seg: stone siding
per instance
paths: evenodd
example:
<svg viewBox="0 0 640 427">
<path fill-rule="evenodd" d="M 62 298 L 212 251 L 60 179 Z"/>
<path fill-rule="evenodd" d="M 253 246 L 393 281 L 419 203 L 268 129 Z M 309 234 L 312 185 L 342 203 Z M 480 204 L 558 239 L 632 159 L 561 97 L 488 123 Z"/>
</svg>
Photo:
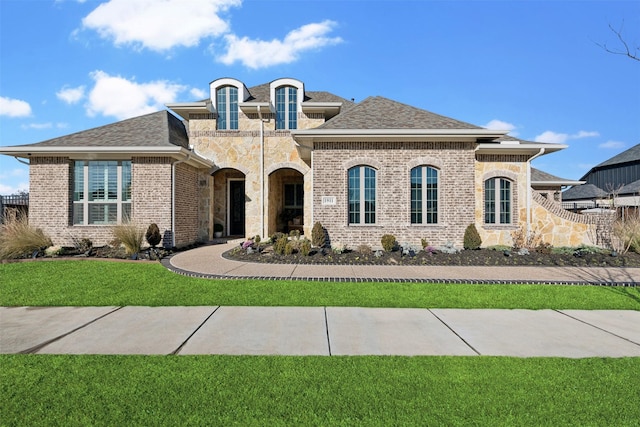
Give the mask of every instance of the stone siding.
<svg viewBox="0 0 640 427">
<path fill-rule="evenodd" d="M 454 142 L 326 142 L 314 144 L 313 162 L 319 166 L 313 169 L 313 222 L 320 221 L 327 230 L 332 242 L 340 242 L 354 248 L 361 244 L 380 247 L 382 234 L 393 233 L 399 242 L 407 242 L 419 246 L 423 237 L 434 245 L 442 245 L 449 241 L 461 246 L 465 228 L 474 221 L 474 143 Z M 377 170 L 376 225 L 348 225 L 348 191 L 347 172 L 350 167 L 367 164 Z M 410 172 L 412 168 L 421 165 L 435 166 L 439 171 L 439 200 L 438 224 L 420 225 L 411 224 L 410 213 Z M 335 205 L 322 205 L 322 199 L 329 196 L 335 197 Z"/>
</svg>

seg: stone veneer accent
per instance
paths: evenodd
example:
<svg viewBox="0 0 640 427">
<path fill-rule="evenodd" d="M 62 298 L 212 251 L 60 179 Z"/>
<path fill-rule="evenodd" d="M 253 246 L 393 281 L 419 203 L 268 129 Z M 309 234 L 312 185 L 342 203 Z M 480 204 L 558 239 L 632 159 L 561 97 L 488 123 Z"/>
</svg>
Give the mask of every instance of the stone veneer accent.
<svg viewBox="0 0 640 427">
<path fill-rule="evenodd" d="M 223 234 L 227 235 L 229 228 L 227 222 L 227 183 L 229 179 L 244 179 L 246 200 L 245 209 L 245 236 L 269 235 L 277 231 L 278 224 L 273 217 L 275 211 L 278 216 L 282 208 L 282 197 L 279 193 L 283 192 L 279 170 L 292 169 L 302 174 L 306 194 L 311 194 L 312 185 L 310 167 L 300 156 L 289 130 L 275 130 L 275 121 L 271 115 L 265 115 L 264 130 L 264 175 L 262 181 L 260 174 L 261 141 L 260 136 L 260 121 L 257 115 L 252 114 L 248 116 L 241 112 L 239 116 L 239 131 L 217 131 L 215 115 L 190 116 L 189 127 L 189 138 L 198 154 L 210 159 L 214 162 L 213 175 L 213 193 L 210 197 L 213 202 L 213 222 L 222 224 L 224 228 Z M 298 129 L 315 128 L 324 122 L 323 117 L 316 114 L 308 115 L 300 113 L 298 117 Z M 304 215 L 305 233 L 309 234 L 311 229 L 311 197 L 305 197 Z M 261 208 L 264 204 L 265 217 L 265 231 L 261 230 Z M 262 198 L 262 183 L 264 183 L 264 202 Z"/>
<path fill-rule="evenodd" d="M 446 142 L 324 142 L 314 144 L 313 163 L 321 166 L 313 169 L 314 199 L 314 222 L 319 220 L 327 230 L 332 242 L 340 242 L 355 248 L 362 243 L 379 248 L 382 234 L 393 233 L 399 242 L 407 242 L 419 246 L 423 237 L 434 245 L 441 245 L 449 241 L 461 246 L 465 228 L 474 221 L 474 142 Z M 368 165 L 377 170 L 376 225 L 348 225 L 348 168 L 358 165 Z M 438 224 L 414 225 L 410 223 L 410 169 L 419 165 L 429 165 L 439 169 L 439 203 Z M 322 196 L 335 196 L 336 205 L 322 205 Z"/>
</svg>

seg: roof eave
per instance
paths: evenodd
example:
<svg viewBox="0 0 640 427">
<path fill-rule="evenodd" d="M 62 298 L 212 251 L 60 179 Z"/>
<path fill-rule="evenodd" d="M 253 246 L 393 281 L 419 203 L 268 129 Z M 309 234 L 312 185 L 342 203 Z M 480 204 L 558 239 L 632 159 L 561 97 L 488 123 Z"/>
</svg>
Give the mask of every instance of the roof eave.
<svg viewBox="0 0 640 427">
<path fill-rule="evenodd" d="M 479 139 L 494 139 L 505 135 L 509 131 L 499 131 L 483 129 L 306 129 L 304 130 L 292 130 L 291 134 L 296 141 L 303 145 L 309 145 L 314 142 L 329 141 L 352 141 L 363 140 L 375 142 L 385 142 L 398 140 L 407 141 L 449 141 L 453 139 L 457 141 L 465 140 L 472 141 Z"/>
<path fill-rule="evenodd" d="M 586 181 L 577 181 L 563 180 L 561 181 L 533 181 L 531 182 L 532 186 L 572 186 L 581 185 L 586 183 Z"/>
<path fill-rule="evenodd" d="M 554 152 L 562 150 L 569 146 L 563 144 L 541 143 L 525 143 L 503 142 L 501 143 L 479 143 L 476 149 L 477 152 L 481 154 L 524 154 L 522 153 L 534 154 L 539 153 L 541 149 L 544 149 L 544 154 L 548 154 Z"/>
<path fill-rule="evenodd" d="M 269 102 L 243 102 L 238 104 L 240 108 L 245 114 L 249 114 L 270 113 L 270 106 Z"/>
<path fill-rule="evenodd" d="M 189 115 L 193 114 L 214 113 L 214 108 L 210 101 L 196 101 L 198 102 L 176 103 L 168 103 L 164 105 L 173 112 L 181 117 L 186 120 L 189 120 Z"/>
<path fill-rule="evenodd" d="M 44 146 L 15 146 L 13 147 L 4 147 L 0 148 L 0 154 L 27 159 L 36 156 L 63 156 L 73 158 L 88 158 L 97 156 L 101 157 L 108 156 L 123 156 L 130 157 L 137 154 L 138 155 L 149 157 L 169 156 L 179 160 L 185 160 L 197 167 L 210 167 L 214 164 L 208 159 L 201 156 L 193 151 L 180 146 L 154 147 L 117 146 L 107 147 L 81 146 L 76 147 L 66 146 L 62 147 Z"/>
</svg>

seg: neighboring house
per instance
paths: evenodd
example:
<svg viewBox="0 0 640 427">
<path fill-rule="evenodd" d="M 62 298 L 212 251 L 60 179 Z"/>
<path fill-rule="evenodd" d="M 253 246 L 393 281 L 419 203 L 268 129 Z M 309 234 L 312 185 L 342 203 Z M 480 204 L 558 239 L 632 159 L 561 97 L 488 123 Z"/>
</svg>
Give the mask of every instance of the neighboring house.
<svg viewBox="0 0 640 427">
<path fill-rule="evenodd" d="M 301 228 L 307 236 L 317 220 L 325 227 L 330 240 L 356 247 L 361 244 L 379 246 L 382 234 L 393 233 L 399 241 L 418 245 L 423 237 L 436 246 L 450 241 L 460 247 L 466 227 L 475 223 L 485 245 L 511 244 L 511 233 L 517 229 L 535 230 L 555 246 L 587 244 L 596 220 L 561 210 L 554 194 L 568 181 L 531 171 L 531 159 L 561 150 L 565 145 L 522 141 L 507 135 L 507 131 L 489 130 L 380 97 L 369 97 L 358 104 L 327 92 L 307 91 L 302 81 L 286 78 L 249 88 L 236 79 L 226 78 L 210 82 L 210 98 L 199 102 L 166 104 L 176 116 L 163 111 L 35 144 L 1 148 L 0 153 L 30 159 L 31 192 L 30 221 L 50 234 L 56 244 L 67 244 L 71 237 L 88 237 L 99 243 L 109 241 L 112 225 L 128 217 L 144 226 L 155 221 L 165 233 L 165 245 L 182 245 L 211 237 L 214 223 L 223 224 L 225 235 L 248 237 Z"/>
<path fill-rule="evenodd" d="M 587 183 L 585 185 L 575 186 L 565 191 L 562 196 L 565 208 L 570 209 L 619 206 L 640 206 L 640 143 L 631 148 L 595 166 L 579 180 Z"/>
<path fill-rule="evenodd" d="M 559 204 L 562 204 L 562 191 L 565 187 L 581 185 L 585 183 L 584 181 L 566 180 L 568 179 L 561 178 L 532 167 L 531 170 L 531 185 L 533 190 L 538 193 L 546 199 L 553 201 Z"/>
<path fill-rule="evenodd" d="M 29 201 L 29 197 L 28 192 L 24 194 L 16 194 L 4 196 L 0 195 L 0 224 L 4 222 L 5 217 L 14 215 L 19 216 L 28 216 Z"/>
</svg>

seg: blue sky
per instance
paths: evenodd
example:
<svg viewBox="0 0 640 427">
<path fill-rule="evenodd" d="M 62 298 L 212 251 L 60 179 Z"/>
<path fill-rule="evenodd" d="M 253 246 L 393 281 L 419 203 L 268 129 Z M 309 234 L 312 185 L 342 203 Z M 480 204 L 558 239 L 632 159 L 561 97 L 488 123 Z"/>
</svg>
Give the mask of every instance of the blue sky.
<svg viewBox="0 0 640 427">
<path fill-rule="evenodd" d="M 303 81 L 307 90 L 323 90 L 358 101 L 378 95 L 481 126 L 510 130 L 512 135 L 526 140 L 566 143 L 569 149 L 534 160 L 534 166 L 564 178 L 578 179 L 593 166 L 640 142 L 640 62 L 606 52 L 598 44 L 614 49 L 623 48 L 608 25 L 620 30 L 632 49 L 640 45 L 640 1 L 403 1 L 137 0 L 0 0 L 0 146 L 34 143 L 164 108 L 164 103 L 195 101 L 207 96 L 208 83 L 220 77 L 236 77 L 249 87 L 283 77 L 293 77 Z M 0 155 L 0 195 L 28 189 L 28 168 L 11 157 Z"/>
</svg>

